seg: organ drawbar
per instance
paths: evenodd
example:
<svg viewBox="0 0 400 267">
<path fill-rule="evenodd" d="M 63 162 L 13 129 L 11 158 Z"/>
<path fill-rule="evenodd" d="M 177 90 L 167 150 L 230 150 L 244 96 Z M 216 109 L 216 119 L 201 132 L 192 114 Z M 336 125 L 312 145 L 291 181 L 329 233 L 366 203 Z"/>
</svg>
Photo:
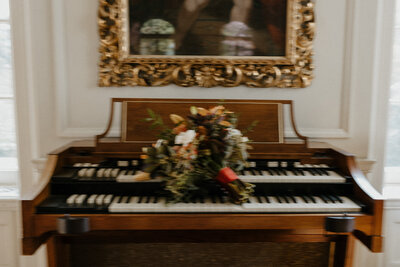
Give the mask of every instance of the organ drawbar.
<svg viewBox="0 0 400 267">
<path fill-rule="evenodd" d="M 197 196 L 183 203 L 169 203 L 160 178 L 143 181 L 134 181 L 134 175 L 141 171 L 143 163 L 140 158 L 142 147 L 151 145 L 156 139 L 156 135 L 143 120 L 147 115 L 147 109 L 151 109 L 167 122 L 169 113 L 184 114 L 191 105 L 208 107 L 220 104 L 219 100 L 179 99 L 144 99 L 114 98 L 111 102 L 111 113 L 108 125 L 104 133 L 96 136 L 94 141 L 78 141 L 50 153 L 42 179 L 48 181 L 42 192 L 32 199 L 22 201 L 23 221 L 23 254 L 31 254 L 44 242 L 51 248 L 57 242 L 56 248 L 65 246 L 68 229 L 96 240 L 106 232 L 109 237 L 121 232 L 144 231 L 149 234 L 155 231 L 181 231 L 188 234 L 216 231 L 227 231 L 240 235 L 245 231 L 257 231 L 273 233 L 273 241 L 286 240 L 313 242 L 319 240 L 336 244 L 334 259 L 336 266 L 344 265 L 346 260 L 341 257 L 350 253 L 349 247 L 352 238 L 356 237 L 372 251 L 377 252 L 382 251 L 382 213 L 383 201 L 381 195 L 375 191 L 357 167 L 353 155 L 322 143 L 312 143 L 298 132 L 294 119 L 293 102 L 286 100 L 224 100 L 223 105 L 241 115 L 238 128 L 243 129 L 253 121 L 260 121 L 253 132 L 248 133 L 248 138 L 252 140 L 249 163 L 238 175 L 241 180 L 255 184 L 253 196 L 245 203 L 238 205 L 231 203 L 221 190 L 217 190 L 213 186 L 206 194 Z M 117 106 L 121 106 L 120 137 L 107 137 L 113 125 L 113 119 Z M 296 138 L 284 138 L 284 126 L 291 126 Z M 289 111 L 289 120 L 285 123 L 284 111 Z M 344 228 L 349 232 L 336 233 Z"/>
</svg>

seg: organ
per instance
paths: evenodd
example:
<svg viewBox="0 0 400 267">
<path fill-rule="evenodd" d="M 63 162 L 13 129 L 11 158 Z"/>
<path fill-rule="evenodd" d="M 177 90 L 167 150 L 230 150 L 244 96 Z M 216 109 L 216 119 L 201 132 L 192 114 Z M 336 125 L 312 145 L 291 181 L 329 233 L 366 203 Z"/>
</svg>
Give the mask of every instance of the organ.
<svg viewBox="0 0 400 267">
<path fill-rule="evenodd" d="M 133 175 L 142 168 L 140 157 L 143 146 L 151 145 L 157 139 L 144 120 L 149 108 L 166 118 L 170 113 L 183 114 L 192 105 L 209 107 L 222 103 L 217 100 L 183 99 L 144 99 L 114 98 L 111 102 L 111 113 L 108 125 L 104 133 L 96 136 L 95 140 L 76 141 L 49 154 L 42 180 L 48 181 L 43 189 L 34 199 L 22 201 L 23 228 L 23 254 L 32 255 L 41 244 L 46 243 L 48 247 L 50 266 L 68 266 L 68 247 L 76 240 L 92 240 L 96 242 L 125 242 L 135 240 L 135 242 L 160 241 L 187 242 L 187 240 L 218 242 L 222 239 L 229 242 L 326 242 L 330 245 L 328 264 L 332 266 L 350 266 L 354 238 L 358 239 L 373 252 L 382 252 L 382 217 L 383 203 L 382 196 L 371 186 L 358 168 L 353 155 L 323 143 L 310 142 L 298 132 L 295 124 L 293 102 L 288 100 L 226 100 L 222 102 L 227 108 L 240 114 L 239 130 L 255 120 L 260 121 L 254 131 L 248 134 L 253 143 L 248 167 L 238 174 L 241 180 L 255 184 L 255 192 L 248 202 L 241 205 L 231 204 L 221 191 L 211 191 L 205 196 L 194 198 L 185 203 L 167 204 L 161 181 L 157 179 L 138 182 L 132 180 Z M 108 137 L 118 106 L 120 109 L 121 121 L 117 137 Z M 284 120 L 288 118 L 296 138 L 285 138 Z"/>
</svg>

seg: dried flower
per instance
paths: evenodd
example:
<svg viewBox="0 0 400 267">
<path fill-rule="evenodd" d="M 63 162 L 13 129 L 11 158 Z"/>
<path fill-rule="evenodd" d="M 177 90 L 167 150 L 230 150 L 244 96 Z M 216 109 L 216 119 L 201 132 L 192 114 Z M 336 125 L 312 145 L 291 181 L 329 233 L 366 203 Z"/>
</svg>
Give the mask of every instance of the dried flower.
<svg viewBox="0 0 400 267">
<path fill-rule="evenodd" d="M 218 125 L 221 125 L 227 127 L 233 126 L 232 125 L 230 122 L 226 121 L 222 121 L 218 123 L 220 124 Z"/>
<path fill-rule="evenodd" d="M 199 107 L 197 107 L 197 113 L 202 116 L 205 116 L 210 114 L 210 112 L 206 109 Z"/>
<path fill-rule="evenodd" d="M 178 124 L 186 121 L 185 120 L 183 117 L 182 117 L 176 114 L 170 114 L 170 118 L 171 120 L 174 124 Z"/>
<path fill-rule="evenodd" d="M 160 176 L 165 183 L 165 190 L 169 192 L 174 202 L 185 201 L 200 194 L 205 194 L 210 186 L 214 185 L 213 191 L 221 190 L 221 186 L 227 191 L 221 191 L 221 195 L 228 193 L 232 201 L 239 204 L 245 202 L 253 191 L 251 184 L 243 183 L 234 172 L 242 169 L 246 165 L 248 140 L 239 130 L 234 128 L 237 123 L 237 118 L 233 112 L 226 110 L 224 106 L 220 105 L 208 109 L 192 106 L 187 121 L 179 115 L 171 113 L 170 118 L 175 125 L 174 129 L 168 129 L 164 124 L 160 116 L 149 110 L 150 117 L 148 121 L 152 123 L 152 127 L 162 127 L 159 140 L 151 147 L 145 150 L 145 173 L 138 173 L 138 179 L 147 179 L 151 176 Z M 224 179 L 220 180 L 222 168 Z"/>
</svg>

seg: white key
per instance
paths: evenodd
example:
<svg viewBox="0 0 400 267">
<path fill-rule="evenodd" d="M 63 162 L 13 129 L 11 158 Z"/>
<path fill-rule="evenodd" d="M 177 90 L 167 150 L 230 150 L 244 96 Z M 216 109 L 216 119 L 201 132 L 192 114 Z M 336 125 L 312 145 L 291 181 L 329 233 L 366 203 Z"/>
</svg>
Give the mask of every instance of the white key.
<svg viewBox="0 0 400 267">
<path fill-rule="evenodd" d="M 71 205 L 75 203 L 75 200 L 78 196 L 78 194 L 74 194 L 70 196 L 69 196 L 66 201 L 67 203 L 67 204 Z"/>
<path fill-rule="evenodd" d="M 272 167 L 279 167 L 279 162 L 277 161 L 269 161 L 268 163 L 267 161 L 267 166 L 271 168 Z"/>
<path fill-rule="evenodd" d="M 109 178 L 111 174 L 112 168 L 107 168 L 106 170 L 105 168 L 104 175 L 103 176 L 107 178 Z"/>
<path fill-rule="evenodd" d="M 294 167 L 299 168 L 304 168 L 304 165 L 299 162 L 295 162 L 294 165 Z"/>
<path fill-rule="evenodd" d="M 78 171 L 78 176 L 81 177 L 85 177 L 85 176 L 87 169 L 88 168 L 83 168 Z"/>
<path fill-rule="evenodd" d="M 120 170 L 119 168 L 115 168 L 113 169 L 112 169 L 111 173 L 111 177 L 117 177 Z"/>
<path fill-rule="evenodd" d="M 127 161 L 117 161 L 117 166 L 120 167 L 128 167 L 129 166 L 129 162 Z"/>
<path fill-rule="evenodd" d="M 73 167 L 82 167 L 83 165 L 83 163 L 75 163 L 74 162 Z"/>
<path fill-rule="evenodd" d="M 282 161 L 281 163 L 281 167 L 286 168 L 288 165 L 289 164 L 285 161 Z"/>
<path fill-rule="evenodd" d="M 129 202 L 130 203 L 137 203 L 137 202 L 139 198 L 138 196 L 135 196 L 131 197 L 131 198 Z"/>
<path fill-rule="evenodd" d="M 96 176 L 99 178 L 102 178 L 104 176 L 105 168 L 100 168 L 97 172 Z"/>
<path fill-rule="evenodd" d="M 87 178 L 93 177 L 94 174 L 96 170 L 95 168 L 89 168 L 85 173 L 85 177 L 89 177 Z"/>
<path fill-rule="evenodd" d="M 92 194 L 94 195 L 90 195 L 87 201 L 87 203 L 91 205 L 94 204 L 96 199 L 98 195 L 96 194 Z"/>
<path fill-rule="evenodd" d="M 117 204 L 119 202 L 120 198 L 120 196 L 118 196 L 114 197 L 114 199 L 112 200 L 112 204 L 113 203 Z"/>
<path fill-rule="evenodd" d="M 111 203 L 113 196 L 112 194 L 108 194 L 110 195 L 106 195 L 103 201 L 104 204 L 106 205 Z"/>
<path fill-rule="evenodd" d="M 81 166 L 86 167 L 91 167 L 91 163 L 83 163 L 83 165 Z"/>
<path fill-rule="evenodd" d="M 138 160 L 132 160 L 131 162 L 132 166 L 138 166 L 139 164 Z"/>
<path fill-rule="evenodd" d="M 98 164 L 91 164 L 91 167 L 96 168 L 100 165 Z"/>
<path fill-rule="evenodd" d="M 86 194 L 82 194 L 78 196 L 75 200 L 75 204 L 78 204 L 79 205 L 83 203 L 87 196 Z"/>
<path fill-rule="evenodd" d="M 105 199 L 105 194 L 103 194 L 99 195 L 96 199 L 96 204 L 98 205 L 102 205 L 103 203 L 104 197 Z"/>
</svg>

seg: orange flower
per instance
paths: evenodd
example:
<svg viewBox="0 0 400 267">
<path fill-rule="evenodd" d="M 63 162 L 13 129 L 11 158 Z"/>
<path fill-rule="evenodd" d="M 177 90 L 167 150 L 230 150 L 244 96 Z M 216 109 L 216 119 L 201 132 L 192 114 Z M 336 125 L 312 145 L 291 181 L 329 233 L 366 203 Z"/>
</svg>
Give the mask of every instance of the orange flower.
<svg viewBox="0 0 400 267">
<path fill-rule="evenodd" d="M 174 133 L 172 134 L 178 134 L 182 132 L 185 132 L 187 129 L 185 124 L 183 123 L 177 126 L 178 127 L 173 128 L 172 132 Z"/>
<path fill-rule="evenodd" d="M 148 155 L 143 155 L 145 154 L 139 156 L 141 157 L 139 158 L 143 159 L 147 159 L 148 157 Z"/>
<path fill-rule="evenodd" d="M 197 113 L 202 116 L 205 116 L 210 114 L 210 112 L 206 109 L 199 107 L 197 107 Z"/>
<path fill-rule="evenodd" d="M 175 125 L 180 123 L 184 123 L 185 121 L 186 120 L 182 117 L 176 114 L 170 114 L 170 118 L 171 120 Z"/>
<path fill-rule="evenodd" d="M 201 135 L 206 135 L 207 133 L 207 129 L 203 126 L 199 126 L 198 129 L 198 133 Z"/>
<path fill-rule="evenodd" d="M 224 106 L 220 105 L 218 106 L 216 106 L 210 109 L 210 112 L 215 114 L 217 115 L 221 115 L 223 112 L 225 108 Z"/>
<path fill-rule="evenodd" d="M 228 127 L 232 126 L 232 124 L 230 122 L 226 121 L 223 121 L 219 122 L 220 125 Z"/>
</svg>

